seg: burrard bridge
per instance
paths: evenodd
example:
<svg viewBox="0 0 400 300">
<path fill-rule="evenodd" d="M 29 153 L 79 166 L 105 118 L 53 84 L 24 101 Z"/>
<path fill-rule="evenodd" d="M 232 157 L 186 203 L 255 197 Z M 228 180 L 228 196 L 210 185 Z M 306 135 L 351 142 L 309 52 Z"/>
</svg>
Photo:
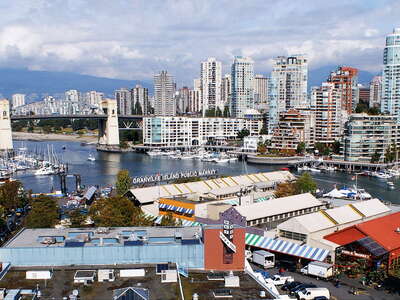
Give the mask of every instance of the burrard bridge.
<svg viewBox="0 0 400 300">
<path fill-rule="evenodd" d="M 21 115 L 11 116 L 9 102 L 6 100 L 0 100 L 0 150 L 11 150 L 13 149 L 11 121 L 27 120 L 31 121 L 38 120 L 63 119 L 87 119 L 98 120 L 98 144 L 101 146 L 107 146 L 114 147 L 119 146 L 120 142 L 119 137 L 119 120 L 121 120 L 123 125 L 123 129 L 137 129 L 142 127 L 143 117 L 142 115 L 117 115 L 117 104 L 116 100 L 110 99 L 106 99 L 101 102 L 100 109 L 101 113 L 95 114 L 86 114 L 62 115 L 58 114 L 48 115 Z"/>
</svg>

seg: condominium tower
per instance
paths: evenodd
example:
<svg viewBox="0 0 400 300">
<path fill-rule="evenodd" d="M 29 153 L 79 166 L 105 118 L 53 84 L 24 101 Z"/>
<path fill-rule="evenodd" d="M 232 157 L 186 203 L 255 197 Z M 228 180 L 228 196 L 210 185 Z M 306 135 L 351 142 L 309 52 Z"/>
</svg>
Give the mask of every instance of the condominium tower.
<svg viewBox="0 0 400 300">
<path fill-rule="evenodd" d="M 384 51 L 383 64 L 384 62 L 382 85 L 382 94 L 381 111 L 396 116 L 398 122 L 400 123 L 400 28 L 395 28 L 392 34 L 387 35 L 386 40 L 386 46 Z"/>
<path fill-rule="evenodd" d="M 210 109 L 215 109 L 219 108 L 222 112 L 223 108 L 223 104 L 221 100 L 221 69 L 222 71 L 221 63 L 214 58 L 208 58 L 207 61 L 202 62 L 201 65 L 200 79 L 201 83 L 201 95 L 203 106 L 203 117 L 206 111 Z"/>
<path fill-rule="evenodd" d="M 115 98 L 117 102 L 117 106 L 118 114 L 124 115 L 128 115 L 132 114 L 132 99 L 130 90 L 126 88 L 122 88 L 115 91 Z"/>
<path fill-rule="evenodd" d="M 12 107 L 15 108 L 25 105 L 25 94 L 13 94 L 12 97 Z"/>
<path fill-rule="evenodd" d="M 278 103 L 278 107 L 279 111 L 284 111 L 293 108 L 302 108 L 308 106 L 307 95 L 308 69 L 308 63 L 307 58 L 303 55 L 293 55 L 288 57 L 280 56 L 274 59 L 273 67 L 271 75 L 272 79 L 277 83 Z"/>
<path fill-rule="evenodd" d="M 369 107 L 374 107 L 379 108 L 381 107 L 382 89 L 382 76 L 375 76 L 370 83 L 370 92 Z"/>
<path fill-rule="evenodd" d="M 131 90 L 132 108 L 132 113 L 135 114 L 142 115 L 147 115 L 151 114 L 151 106 L 149 101 L 148 90 L 148 89 L 141 86 L 142 85 L 137 85 Z"/>
<path fill-rule="evenodd" d="M 246 110 L 254 108 L 254 63 L 249 57 L 236 56 L 231 68 L 231 101 L 230 105 L 231 107 L 230 112 L 232 117 L 240 118 L 244 117 Z"/>
<path fill-rule="evenodd" d="M 172 76 L 165 71 L 161 71 L 161 73 L 154 76 L 154 111 L 155 115 L 160 116 L 175 116 L 176 114 L 175 90 L 174 80 Z"/>
</svg>

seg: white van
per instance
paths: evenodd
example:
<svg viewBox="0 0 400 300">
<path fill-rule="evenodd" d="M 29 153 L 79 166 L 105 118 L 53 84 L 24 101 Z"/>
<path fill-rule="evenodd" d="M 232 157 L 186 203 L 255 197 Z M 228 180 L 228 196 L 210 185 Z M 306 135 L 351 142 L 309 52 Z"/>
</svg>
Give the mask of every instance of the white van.
<svg viewBox="0 0 400 300">
<path fill-rule="evenodd" d="M 330 294 L 329 289 L 325 288 L 308 288 L 298 291 L 296 296 L 298 300 L 312 300 L 316 297 L 320 297 L 323 296 L 327 298 L 328 299 L 330 299 Z"/>
</svg>

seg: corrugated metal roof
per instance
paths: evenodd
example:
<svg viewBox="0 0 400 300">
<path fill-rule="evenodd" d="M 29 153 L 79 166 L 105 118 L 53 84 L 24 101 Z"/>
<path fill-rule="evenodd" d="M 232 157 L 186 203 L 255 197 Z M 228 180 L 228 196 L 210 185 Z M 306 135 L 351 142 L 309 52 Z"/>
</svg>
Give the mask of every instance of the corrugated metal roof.
<svg viewBox="0 0 400 300">
<path fill-rule="evenodd" d="M 236 210 L 249 221 L 266 217 L 308 208 L 323 205 L 323 203 L 317 199 L 310 193 L 301 194 L 287 197 L 278 198 L 243 206 L 236 207 Z"/>
</svg>

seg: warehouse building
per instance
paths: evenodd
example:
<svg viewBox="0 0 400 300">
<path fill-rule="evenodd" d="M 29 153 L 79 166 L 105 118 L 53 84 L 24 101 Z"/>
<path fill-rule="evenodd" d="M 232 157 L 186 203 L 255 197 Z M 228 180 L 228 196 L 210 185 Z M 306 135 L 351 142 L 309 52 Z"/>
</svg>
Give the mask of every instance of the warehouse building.
<svg viewBox="0 0 400 300">
<path fill-rule="evenodd" d="M 319 211 L 321 209 L 326 207 L 326 204 L 317 199 L 311 193 L 306 193 L 297 195 L 273 199 L 261 202 L 236 207 L 236 210 L 247 219 L 247 226 L 256 226 L 269 229 L 273 229 L 279 224 L 290 218 L 307 214 Z"/>
<path fill-rule="evenodd" d="M 277 236 L 293 242 L 304 243 L 313 247 L 319 247 L 331 250 L 332 257 L 337 245 L 327 240 L 322 239 L 324 236 L 352 225 L 386 215 L 390 213 L 391 209 L 377 199 L 372 199 L 363 201 L 356 202 L 346 205 L 309 214 L 292 218 L 282 223 L 277 226 Z"/>
<path fill-rule="evenodd" d="M 400 212 L 398 212 L 354 225 L 327 235 L 324 238 L 338 245 L 336 255 L 346 256 L 350 260 L 365 259 L 374 265 L 384 265 L 388 268 L 400 267 Z"/>
<path fill-rule="evenodd" d="M 173 263 L 188 269 L 215 270 L 244 270 L 245 228 L 234 224 L 227 215 L 220 223 L 201 227 L 128 227 L 114 228 L 50 229 L 24 229 L 0 249 L 0 260 L 8 262 L 15 267 L 31 267 L 103 265 L 147 264 Z"/>
</svg>

